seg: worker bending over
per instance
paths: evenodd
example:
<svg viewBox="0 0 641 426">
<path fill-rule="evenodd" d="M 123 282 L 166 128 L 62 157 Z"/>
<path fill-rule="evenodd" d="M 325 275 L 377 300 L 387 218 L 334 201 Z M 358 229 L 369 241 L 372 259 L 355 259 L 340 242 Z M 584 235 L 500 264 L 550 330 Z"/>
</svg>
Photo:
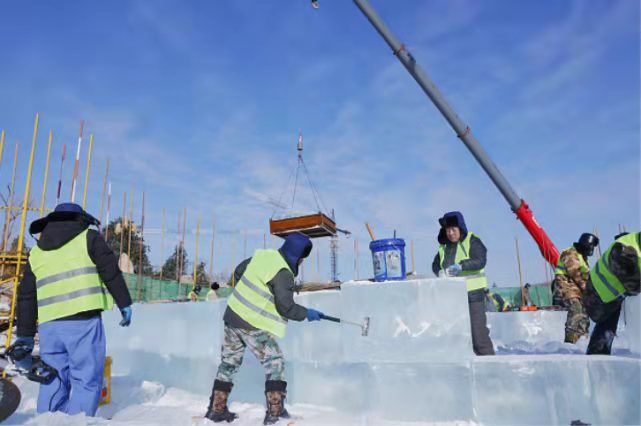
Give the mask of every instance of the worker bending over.
<svg viewBox="0 0 641 426">
<path fill-rule="evenodd" d="M 622 303 L 627 296 L 638 295 L 640 291 L 641 279 L 640 273 L 641 267 L 641 236 L 639 232 L 618 235 L 615 241 L 600 258 L 591 270 L 585 291 L 584 300 L 588 315 L 596 323 L 588 345 L 587 354 L 610 354 L 612 343 L 616 334 Z"/>
<path fill-rule="evenodd" d="M 576 343 L 580 337 L 588 334 L 589 320 L 583 301 L 583 295 L 590 271 L 588 261 L 588 257 L 592 255 L 595 247 L 599 244 L 599 240 L 595 235 L 584 232 L 576 243 L 561 252 L 555 271 L 554 287 L 561 297 L 568 311 L 565 327 L 565 343 Z"/>
</svg>

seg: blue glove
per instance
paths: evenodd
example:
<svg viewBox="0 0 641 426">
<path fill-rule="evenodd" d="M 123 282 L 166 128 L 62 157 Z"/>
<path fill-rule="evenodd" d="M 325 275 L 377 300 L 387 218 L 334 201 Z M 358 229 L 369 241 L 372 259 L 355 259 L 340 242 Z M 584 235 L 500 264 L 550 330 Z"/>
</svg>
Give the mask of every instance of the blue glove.
<svg viewBox="0 0 641 426">
<path fill-rule="evenodd" d="M 9 357 L 18 369 L 23 370 L 28 370 L 32 366 L 33 360 L 31 355 L 34 347 L 34 337 L 30 336 L 26 336 L 20 337 L 20 335 L 7 351 Z"/>
<path fill-rule="evenodd" d="M 131 306 L 127 306 L 127 307 L 120 309 L 120 311 L 122 315 L 122 319 L 119 325 L 123 327 L 127 327 L 131 324 L 132 312 Z"/>
<path fill-rule="evenodd" d="M 459 274 L 462 270 L 462 268 L 460 264 L 453 264 L 446 269 L 446 272 L 448 276 L 458 276 Z"/>
<path fill-rule="evenodd" d="M 320 320 L 323 313 L 319 311 L 309 308 L 307 310 L 307 320 L 311 322 L 312 321 L 318 321 Z"/>
</svg>

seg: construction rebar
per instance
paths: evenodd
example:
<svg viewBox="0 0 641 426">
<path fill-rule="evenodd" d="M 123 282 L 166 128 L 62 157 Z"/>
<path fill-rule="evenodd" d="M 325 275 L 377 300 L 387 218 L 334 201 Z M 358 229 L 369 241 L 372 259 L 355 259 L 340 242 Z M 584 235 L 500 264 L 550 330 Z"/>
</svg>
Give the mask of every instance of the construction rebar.
<svg viewBox="0 0 641 426">
<path fill-rule="evenodd" d="M 48 175 L 50 163 L 51 150 L 53 139 L 53 132 L 50 130 L 49 135 L 47 152 L 44 175 L 40 207 L 40 217 L 43 217 L 45 208 L 46 194 L 48 179 Z"/>
<path fill-rule="evenodd" d="M 521 306 L 525 306 L 525 295 L 523 283 L 522 272 L 520 256 L 519 244 L 518 239 L 519 238 L 515 237 L 515 241 L 517 260 L 518 269 L 520 286 L 521 290 Z"/>
<path fill-rule="evenodd" d="M 133 263 L 131 253 L 131 243 L 133 227 L 133 220 L 134 200 L 135 188 L 132 188 L 130 199 L 130 206 L 128 222 L 128 240 L 127 253 L 129 260 Z"/>
<path fill-rule="evenodd" d="M 193 267 L 193 281 L 192 290 L 194 290 L 197 282 L 198 256 L 199 242 L 201 222 L 201 218 L 199 214 L 197 224 L 195 240 L 194 266 Z"/>
<path fill-rule="evenodd" d="M 84 120 L 81 120 L 78 140 L 77 145 L 77 149 L 72 177 L 72 181 L 70 198 L 72 203 L 75 202 L 75 196 L 76 190 L 77 180 L 79 169 L 79 164 L 80 156 L 82 141 L 84 125 Z"/>
<path fill-rule="evenodd" d="M 111 182 L 109 182 L 108 185 L 107 205 L 106 222 L 104 226 L 105 226 L 105 241 L 108 241 L 109 233 L 110 209 L 111 211 L 111 199 L 112 189 Z"/>
<path fill-rule="evenodd" d="M 87 161 L 85 175 L 85 179 L 83 192 L 83 196 L 82 205 L 83 209 L 86 209 L 86 205 L 90 174 L 92 154 L 94 136 L 92 132 L 89 139 L 89 147 L 87 157 Z"/>
<path fill-rule="evenodd" d="M 60 167 L 59 172 L 59 177 L 57 186 L 56 201 L 56 206 L 60 201 L 62 186 L 62 176 L 64 162 L 66 155 L 66 144 L 63 144 L 62 151 Z"/>
<path fill-rule="evenodd" d="M 106 168 L 104 177 L 103 182 L 103 186 L 102 190 L 100 206 L 99 215 L 99 219 L 102 224 L 103 220 L 103 211 L 106 192 L 109 172 L 109 158 L 107 158 L 106 163 Z"/>
<path fill-rule="evenodd" d="M 166 220 L 166 212 L 164 208 L 162 210 L 162 218 L 161 239 L 160 258 L 161 260 L 159 278 L 161 280 L 163 279 L 164 257 L 165 234 Z"/>
<path fill-rule="evenodd" d="M 13 208 L 14 197 L 15 189 L 15 181 L 17 168 L 19 145 L 17 141 L 15 145 L 13 167 L 11 182 L 9 192 L 7 207 L 5 214 L 5 221 L 3 231 L 3 238 L 2 251 L 6 253 L 7 248 L 11 225 L 13 220 L 11 216 L 11 212 Z M 2 276 L 4 272 L 4 264 L 0 271 L 0 276 Z"/>
<path fill-rule="evenodd" d="M 141 216 L 140 239 L 138 240 L 139 248 L 138 271 L 137 290 L 138 302 L 141 302 L 142 292 L 143 254 L 144 243 L 144 239 L 145 211 L 145 193 L 143 190 L 142 195 L 142 207 Z"/>
<path fill-rule="evenodd" d="M 5 137 L 5 132 L 3 129 L 0 133 L 0 167 L 2 163 L 4 149 Z"/>
<path fill-rule="evenodd" d="M 122 212 L 120 220 L 120 233 L 119 256 L 119 263 L 122 256 L 123 250 L 124 240 L 125 228 L 126 220 L 127 222 L 126 215 L 127 195 L 126 191 L 124 192 L 123 193 L 123 205 Z"/>
<path fill-rule="evenodd" d="M 212 234 L 210 250 L 209 269 L 209 275 L 212 280 L 213 280 L 213 266 L 214 258 L 215 244 L 216 224 L 216 220 L 215 215 L 212 215 Z"/>
</svg>

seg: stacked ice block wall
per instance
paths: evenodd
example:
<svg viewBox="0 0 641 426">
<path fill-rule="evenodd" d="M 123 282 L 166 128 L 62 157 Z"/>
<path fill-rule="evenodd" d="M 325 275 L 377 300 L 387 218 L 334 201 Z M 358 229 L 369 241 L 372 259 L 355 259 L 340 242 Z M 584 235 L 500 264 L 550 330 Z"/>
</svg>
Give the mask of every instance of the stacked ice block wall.
<svg viewBox="0 0 641 426">
<path fill-rule="evenodd" d="M 342 290 L 305 293 L 296 297 L 298 303 L 356 322 L 371 317 L 369 335 L 364 337 L 358 327 L 328 322 L 290 322 L 286 337 L 281 344 L 287 360 L 286 373 L 289 384 L 289 401 L 325 405 L 351 414 L 392 420 L 427 421 L 471 420 L 487 424 L 567 424 L 576 419 L 595 424 L 641 424 L 639 393 L 641 369 L 639 354 L 639 297 L 626 302 L 627 323 L 621 339 L 632 353 L 627 357 L 589 357 L 581 355 L 515 355 L 477 358 L 472 353 L 466 286 L 461 279 L 431 279 L 388 283 L 351 282 L 343 285 Z M 114 374 L 159 382 L 206 395 L 210 390 L 219 360 L 222 337 L 222 316 L 226 301 L 210 303 L 180 303 L 160 305 L 135 305 L 133 326 L 127 329 L 117 328 L 118 312 L 105 314 L 109 352 L 114 358 Z M 489 315 L 492 339 L 505 345 L 520 341 L 538 344 L 550 339 L 563 339 L 563 312 L 530 312 Z M 263 402 L 264 375 L 259 365 L 248 352 L 234 389 L 233 399 L 243 401 Z"/>
</svg>

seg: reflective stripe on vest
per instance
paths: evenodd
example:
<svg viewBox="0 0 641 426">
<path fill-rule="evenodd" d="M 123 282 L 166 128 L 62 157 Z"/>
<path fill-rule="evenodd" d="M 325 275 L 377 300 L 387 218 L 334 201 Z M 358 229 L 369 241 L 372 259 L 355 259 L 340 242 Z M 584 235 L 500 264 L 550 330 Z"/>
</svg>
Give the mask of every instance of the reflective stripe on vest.
<svg viewBox="0 0 641 426">
<path fill-rule="evenodd" d="M 636 251 L 638 266 L 641 270 L 641 233 L 637 232 L 623 236 L 616 240 L 601 257 L 590 272 L 590 279 L 594 288 L 602 301 L 607 303 L 617 299 L 624 299 L 626 296 L 626 289 L 617 277 L 610 271 L 608 261 L 613 246 L 617 243 L 632 247 Z"/>
<path fill-rule="evenodd" d="M 36 246 L 29 253 L 29 264 L 36 279 L 38 314 L 38 322 L 42 323 L 76 314 L 80 312 L 95 310 L 107 310 L 112 308 L 113 300 L 100 279 L 95 265 L 89 255 L 87 247 L 87 229 L 58 249 L 45 251 Z"/>
<path fill-rule="evenodd" d="M 287 263 L 277 250 L 257 250 L 254 254 L 245 271 L 228 300 L 228 307 L 244 320 L 256 328 L 267 331 L 282 338 L 285 334 L 287 320 L 281 317 L 276 309 L 274 298 L 267 285 L 281 270 L 285 269 L 293 274 Z"/>
<path fill-rule="evenodd" d="M 487 287 L 487 281 L 484 269 L 478 270 L 462 270 L 458 276 L 461 277 L 466 278 L 467 290 L 470 291 L 481 289 Z M 460 264 L 461 261 L 469 259 L 469 254 L 471 242 L 471 237 L 476 235 L 470 232 L 469 232 L 464 240 L 456 243 L 456 254 L 454 263 Z M 444 270 L 445 252 L 445 245 L 441 245 L 439 248 L 439 254 L 441 262 L 441 269 Z"/>
<path fill-rule="evenodd" d="M 573 246 L 562 251 L 555 269 L 555 275 L 567 275 L 567 269 L 562 259 L 563 255 L 568 252 L 573 251 L 575 252 L 580 263 L 580 269 L 581 273 L 588 273 L 590 269 L 589 270 L 589 266 L 581 254 L 579 254 Z"/>
</svg>

